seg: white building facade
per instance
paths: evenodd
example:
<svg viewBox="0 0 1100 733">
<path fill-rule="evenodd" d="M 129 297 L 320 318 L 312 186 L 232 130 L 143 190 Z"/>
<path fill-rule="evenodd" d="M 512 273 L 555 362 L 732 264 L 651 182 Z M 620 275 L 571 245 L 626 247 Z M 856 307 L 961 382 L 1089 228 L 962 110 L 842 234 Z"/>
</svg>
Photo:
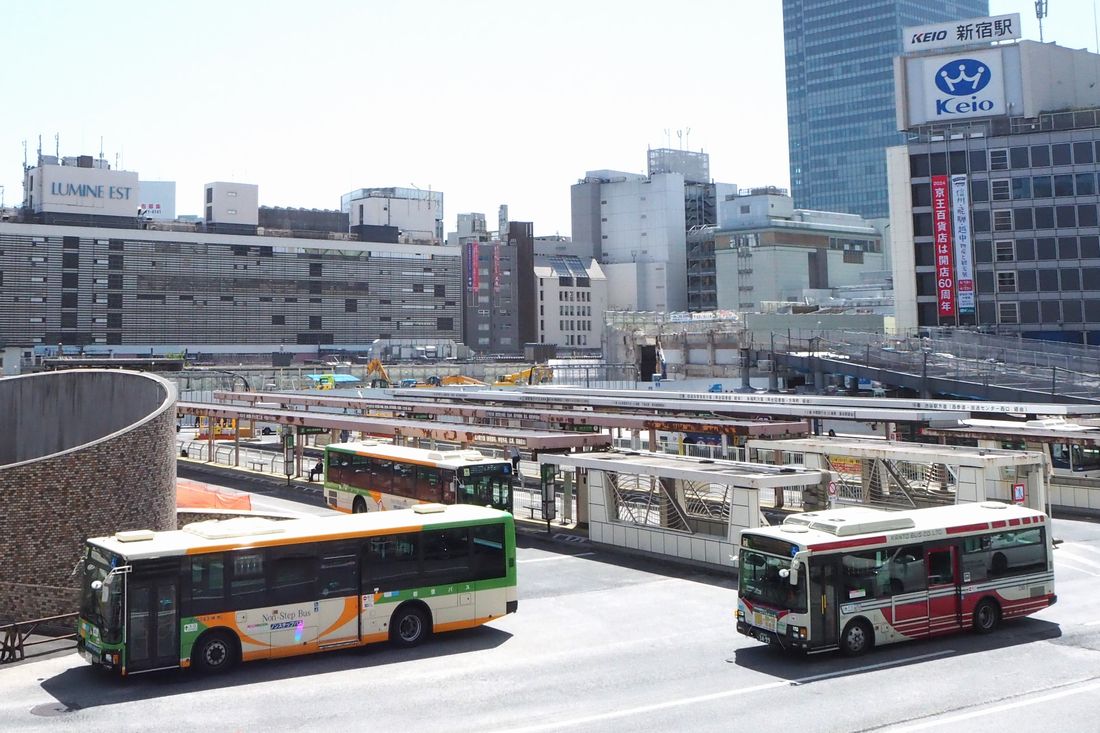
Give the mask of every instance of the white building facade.
<svg viewBox="0 0 1100 733">
<path fill-rule="evenodd" d="M 538 342 L 546 344 L 554 344 L 564 350 L 601 350 L 604 320 L 608 301 L 608 281 L 598 263 L 592 258 L 584 258 L 568 255 L 536 255 L 534 268 L 538 294 Z"/>
<path fill-rule="evenodd" d="M 869 273 L 882 273 L 887 265 L 881 235 L 868 221 L 857 215 L 794 209 L 791 197 L 773 189 L 766 193 L 743 195 L 730 200 L 722 222 L 714 233 L 718 305 L 719 309 L 750 313 L 762 310 L 777 302 L 805 302 L 821 297 L 821 291 L 863 285 Z"/>
<path fill-rule="evenodd" d="M 578 247 L 591 246 L 608 282 L 608 308 L 621 310 L 675 311 L 687 309 L 687 258 L 685 220 L 685 184 L 683 174 L 674 172 L 654 174 L 650 176 L 608 170 L 588 171 L 585 178 L 573 186 L 571 191 L 573 238 Z"/>
</svg>

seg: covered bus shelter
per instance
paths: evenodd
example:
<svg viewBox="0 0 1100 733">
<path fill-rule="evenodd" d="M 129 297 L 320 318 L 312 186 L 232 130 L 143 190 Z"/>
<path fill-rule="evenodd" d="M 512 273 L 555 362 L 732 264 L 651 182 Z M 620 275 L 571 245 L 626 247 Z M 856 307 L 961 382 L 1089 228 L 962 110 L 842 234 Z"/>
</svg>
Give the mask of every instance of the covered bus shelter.
<svg viewBox="0 0 1100 733">
<path fill-rule="evenodd" d="M 287 432 L 307 433 L 311 430 L 359 432 L 371 436 L 390 438 L 396 443 L 427 441 L 432 448 L 438 443 L 452 444 L 464 448 L 515 448 L 538 456 L 545 452 L 564 452 L 608 447 L 611 437 L 601 433 L 581 433 L 558 431 L 546 431 L 386 418 L 212 403 L 179 402 L 177 406 L 177 413 L 217 419 L 247 420 L 275 423 L 288 428 Z M 296 448 L 297 474 L 301 473 L 302 452 L 300 444 Z M 235 454 L 234 465 L 239 465 L 239 437 L 234 437 Z M 213 434 L 210 436 L 211 449 L 208 455 L 212 455 Z"/>
<path fill-rule="evenodd" d="M 901 509 L 990 500 L 1023 504 L 1042 511 L 1048 511 L 1047 483 L 1050 464 L 1045 455 L 1038 452 L 886 441 L 833 438 L 749 441 L 750 459 L 781 465 L 794 464 L 833 473 L 828 492 L 834 504 L 862 504 Z"/>
<path fill-rule="evenodd" d="M 741 530 L 767 523 L 762 510 L 783 500 L 775 497 L 824 494 L 828 473 L 806 468 L 699 459 L 646 452 L 612 451 L 540 456 L 545 478 L 552 472 L 561 474 L 566 483 L 578 487 L 579 524 L 587 523 L 590 541 L 638 554 L 711 567 L 732 568 Z"/>
<path fill-rule="evenodd" d="M 803 420 L 769 420 L 723 417 L 712 415 L 644 415 L 603 411 L 507 404 L 498 406 L 426 400 L 390 399 L 302 394 L 215 391 L 213 399 L 224 402 L 271 406 L 276 405 L 282 408 L 311 407 L 333 410 L 384 413 L 388 416 L 423 419 L 454 418 L 476 423 L 512 427 L 539 427 L 578 432 L 602 430 L 625 430 L 636 436 L 646 432 L 654 445 L 658 431 L 693 433 L 720 436 L 724 442 L 741 442 L 750 438 L 781 438 L 806 436 L 809 432 L 809 424 Z"/>
</svg>

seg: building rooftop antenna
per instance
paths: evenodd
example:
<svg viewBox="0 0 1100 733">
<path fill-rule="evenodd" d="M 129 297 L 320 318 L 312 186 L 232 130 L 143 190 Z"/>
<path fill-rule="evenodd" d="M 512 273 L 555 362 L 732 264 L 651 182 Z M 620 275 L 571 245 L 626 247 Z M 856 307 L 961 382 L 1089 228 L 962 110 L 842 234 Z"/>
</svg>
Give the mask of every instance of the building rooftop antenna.
<svg viewBox="0 0 1100 733">
<path fill-rule="evenodd" d="M 1048 15 L 1048 0 L 1035 0 L 1035 12 L 1039 24 L 1040 42 L 1044 42 L 1043 33 L 1043 18 Z"/>
</svg>

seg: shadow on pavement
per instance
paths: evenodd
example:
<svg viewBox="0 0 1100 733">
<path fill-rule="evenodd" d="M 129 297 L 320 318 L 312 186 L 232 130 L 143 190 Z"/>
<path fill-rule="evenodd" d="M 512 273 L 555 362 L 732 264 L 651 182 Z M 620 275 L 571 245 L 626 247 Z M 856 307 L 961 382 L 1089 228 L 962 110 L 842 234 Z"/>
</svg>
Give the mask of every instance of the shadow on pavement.
<svg viewBox="0 0 1100 733">
<path fill-rule="evenodd" d="M 866 654 L 856 658 L 845 657 L 839 652 L 827 652 L 811 655 L 805 655 L 784 651 L 773 646 L 754 643 L 746 637 L 738 637 L 753 645 L 736 649 L 732 658 L 727 661 L 748 669 L 799 684 L 807 684 L 819 679 L 840 677 L 867 672 L 889 666 L 906 666 L 938 658 L 955 657 L 1061 638 L 1062 632 L 1058 624 L 1034 618 L 1026 618 L 1007 622 L 994 632 L 987 635 L 962 632 L 933 639 L 894 644 L 873 649 Z"/>
<path fill-rule="evenodd" d="M 305 680 L 315 675 L 359 669 L 370 670 L 384 669 L 385 665 L 423 659 L 440 658 L 498 647 L 510 639 L 512 634 L 487 626 L 442 634 L 413 649 L 395 649 L 385 643 L 282 659 L 245 663 L 222 675 L 204 676 L 192 670 L 167 670 L 121 678 L 90 665 L 76 666 L 41 682 L 41 687 L 58 702 L 38 706 L 32 713 L 47 717 L 81 709 L 152 699 L 207 690 L 249 685 L 262 682 Z"/>
</svg>

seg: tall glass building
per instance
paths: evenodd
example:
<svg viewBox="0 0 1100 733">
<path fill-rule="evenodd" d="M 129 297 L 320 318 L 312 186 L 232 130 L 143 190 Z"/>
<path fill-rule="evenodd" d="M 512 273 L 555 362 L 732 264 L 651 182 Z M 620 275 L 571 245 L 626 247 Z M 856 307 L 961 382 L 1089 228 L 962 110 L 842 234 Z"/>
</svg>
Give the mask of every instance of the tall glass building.
<svg viewBox="0 0 1100 733">
<path fill-rule="evenodd" d="M 870 219 L 888 216 L 885 148 L 905 142 L 897 130 L 892 59 L 902 51 L 901 31 L 903 27 L 989 15 L 989 0 L 783 0 L 785 55 L 791 187 L 795 208 L 854 213 Z"/>
</svg>

